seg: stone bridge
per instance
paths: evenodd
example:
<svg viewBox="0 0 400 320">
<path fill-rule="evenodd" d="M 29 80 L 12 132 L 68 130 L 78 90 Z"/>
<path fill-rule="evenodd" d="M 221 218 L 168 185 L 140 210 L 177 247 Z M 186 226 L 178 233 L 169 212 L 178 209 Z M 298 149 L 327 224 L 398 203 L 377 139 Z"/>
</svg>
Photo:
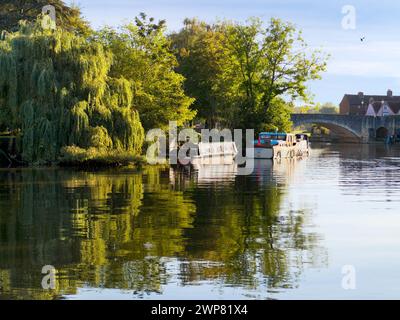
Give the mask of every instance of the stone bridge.
<svg viewBox="0 0 400 320">
<path fill-rule="evenodd" d="M 330 130 L 333 135 L 336 136 L 343 141 L 347 141 L 363 143 L 367 143 L 375 141 L 378 139 L 384 139 L 386 136 L 400 133 L 400 116 L 393 116 L 375 117 L 367 116 L 345 115 L 308 114 L 292 114 L 291 119 L 293 123 L 293 127 L 298 127 L 303 125 L 312 124 L 319 125 Z"/>
</svg>

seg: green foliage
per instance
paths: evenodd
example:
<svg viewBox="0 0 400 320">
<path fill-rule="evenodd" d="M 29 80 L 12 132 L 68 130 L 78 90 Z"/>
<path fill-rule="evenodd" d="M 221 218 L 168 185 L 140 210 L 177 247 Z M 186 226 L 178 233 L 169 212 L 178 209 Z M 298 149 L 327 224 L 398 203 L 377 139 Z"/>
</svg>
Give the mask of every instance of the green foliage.
<svg viewBox="0 0 400 320">
<path fill-rule="evenodd" d="M 211 25 L 195 20 L 186 20 L 184 28 L 179 32 L 171 36 L 178 59 L 180 63 L 179 70 L 186 77 L 185 88 L 188 94 L 194 96 L 197 100 L 196 106 L 199 116 L 209 119 L 208 124 L 212 126 L 216 123 L 233 127 L 249 127 L 258 128 L 268 125 L 279 127 L 287 127 L 281 117 L 271 116 L 269 109 L 274 107 L 277 98 L 293 101 L 297 99 L 308 100 L 307 88 L 306 84 L 310 80 L 320 79 L 320 73 L 326 69 L 326 58 L 321 52 L 309 50 L 301 35 L 292 24 L 283 22 L 278 19 L 272 19 L 266 29 L 259 19 L 250 19 L 246 25 L 224 22 Z M 289 113 L 283 110 L 279 113 L 272 111 L 274 115 L 280 114 L 287 117 L 285 123 L 289 122 Z M 276 119 L 277 123 L 268 123 Z M 283 107 L 284 103 L 277 104 Z"/>
<path fill-rule="evenodd" d="M 130 165 L 139 166 L 139 167 L 144 165 L 145 161 L 142 157 L 138 155 L 134 155 L 130 152 L 124 151 L 117 153 L 114 151 L 109 149 L 96 147 L 92 147 L 85 149 L 75 146 L 68 146 L 61 149 L 60 164 L 63 166 L 81 166 L 85 165 L 89 167 L 116 166 L 126 166 Z"/>
<path fill-rule="evenodd" d="M 185 95 L 183 88 L 184 77 L 173 70 L 177 65 L 177 61 L 171 50 L 171 43 L 165 35 L 165 25 L 163 20 L 155 25 L 153 17 L 147 20 L 146 15 L 142 14 L 133 23 L 127 24 L 119 29 L 105 28 L 98 32 L 95 39 L 99 41 L 112 52 L 114 56 L 111 72 L 112 77 L 123 77 L 129 81 L 133 92 L 132 100 L 133 104 L 140 114 L 141 120 L 145 129 L 160 128 L 164 129 L 168 127 L 169 121 L 177 121 L 179 126 L 194 118 L 195 112 L 189 109 L 194 100 Z"/>
<path fill-rule="evenodd" d="M 319 113 L 326 114 L 338 114 L 339 112 L 339 108 L 338 106 L 328 102 L 321 105 L 319 109 Z"/>
<path fill-rule="evenodd" d="M 332 103 L 328 102 L 323 104 L 322 105 L 318 103 L 315 105 L 306 105 L 299 107 L 294 108 L 294 113 L 298 113 L 319 114 L 338 114 L 339 112 L 339 107 Z"/>
<path fill-rule="evenodd" d="M 184 75 L 186 79 L 185 84 L 185 91 L 196 99 L 192 108 L 198 111 L 197 115 L 199 119 L 205 119 L 209 127 L 214 127 L 218 124 L 223 125 L 230 126 L 235 119 L 229 117 L 234 115 L 233 110 L 235 106 L 235 102 L 233 98 L 237 93 L 237 84 L 232 76 L 235 67 L 228 49 L 228 43 L 226 33 L 227 23 L 209 25 L 196 19 L 185 19 L 183 28 L 180 32 L 175 33 L 170 36 L 178 61 L 177 71 Z"/>
<path fill-rule="evenodd" d="M 264 131 L 275 131 L 286 132 L 290 131 L 292 127 L 292 123 L 289 119 L 293 109 L 291 105 L 287 103 L 281 98 L 275 98 L 271 103 L 266 114 L 265 122 L 260 129 L 256 127 L 259 132 Z"/>
<path fill-rule="evenodd" d="M 98 149 L 105 150 L 109 149 L 113 146 L 113 142 L 111 138 L 109 137 L 108 132 L 106 128 L 102 126 L 98 126 L 96 127 L 91 127 L 89 130 L 89 139 L 88 144 L 93 146 L 93 147 Z"/>
<path fill-rule="evenodd" d="M 54 1 L 54 5 L 59 8 L 64 26 L 55 30 L 44 30 L 40 19 L 35 23 L 21 22 L 18 31 L 4 34 L 0 38 L 0 130 L 15 132 L 20 137 L 22 158 L 30 163 L 47 163 L 56 161 L 65 147 L 73 147 L 105 154 L 113 150 L 120 153 L 129 152 L 136 155 L 141 153 L 144 137 L 144 129 L 167 128 L 170 121 L 177 121 L 179 127 L 188 124 L 196 115 L 210 127 L 253 128 L 259 131 L 267 129 L 285 131 L 290 130 L 290 113 L 295 100 L 308 101 L 307 81 L 319 79 L 326 66 L 325 57 L 320 52 L 309 50 L 300 33 L 290 24 L 273 18 L 266 28 L 259 19 L 251 19 L 245 25 L 228 22 L 218 22 L 212 25 L 192 19 L 186 19 L 182 30 L 167 37 L 165 33 L 165 21 L 156 22 L 144 14 L 119 29 L 105 28 L 88 38 L 78 25 L 79 14 L 64 7 L 61 1 Z M 21 13 L 34 12 L 29 0 Z M 322 112 L 333 112 L 332 106 L 324 106 Z M 38 0 L 35 5 L 43 4 Z"/>
<path fill-rule="evenodd" d="M 95 148 L 97 150 L 119 152 L 129 152 L 135 155 L 140 153 L 144 138 L 144 131 L 137 112 L 132 105 L 132 93 L 126 79 L 120 78 L 111 78 L 109 74 L 112 57 L 99 43 L 89 42 L 81 36 L 59 29 L 55 31 L 42 30 L 40 20 L 34 24 L 23 23 L 19 31 L 11 34 L 0 44 L 0 64 L 2 71 L 0 78 L 0 124 L 9 130 L 22 132 L 22 153 L 24 160 L 32 163 L 55 162 L 64 146 L 74 146 L 85 149 Z"/>
</svg>

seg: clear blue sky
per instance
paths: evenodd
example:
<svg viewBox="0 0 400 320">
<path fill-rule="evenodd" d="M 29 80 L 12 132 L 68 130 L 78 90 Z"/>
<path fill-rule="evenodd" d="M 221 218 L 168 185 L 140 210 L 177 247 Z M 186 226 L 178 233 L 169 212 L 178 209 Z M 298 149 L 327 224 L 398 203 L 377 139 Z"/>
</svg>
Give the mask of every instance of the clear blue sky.
<svg viewBox="0 0 400 320">
<path fill-rule="evenodd" d="M 158 19 L 167 19 L 168 30 L 179 30 L 185 17 L 196 17 L 211 22 L 217 19 L 226 19 L 243 22 L 249 17 L 256 16 L 268 21 L 270 17 L 278 17 L 296 24 L 303 32 L 304 37 L 311 46 L 322 49 L 331 55 L 328 67 L 328 72 L 324 74 L 322 80 L 310 84 L 311 91 L 315 96 L 315 102 L 330 102 L 339 103 L 344 93 L 356 93 L 360 91 L 371 94 L 385 94 L 389 87 L 396 94 L 400 96 L 400 1 L 388 0 L 349 0 L 345 1 L 331 0 L 325 1 L 305 0 L 171 0 L 78 0 L 65 2 L 78 4 L 81 8 L 84 16 L 96 28 L 106 24 L 116 26 L 133 19 L 138 13 L 143 12 Z M 356 10 L 356 28 L 348 30 L 342 28 L 342 8 L 346 5 L 352 5 Z M 364 43 L 359 39 L 365 37 Z"/>
</svg>

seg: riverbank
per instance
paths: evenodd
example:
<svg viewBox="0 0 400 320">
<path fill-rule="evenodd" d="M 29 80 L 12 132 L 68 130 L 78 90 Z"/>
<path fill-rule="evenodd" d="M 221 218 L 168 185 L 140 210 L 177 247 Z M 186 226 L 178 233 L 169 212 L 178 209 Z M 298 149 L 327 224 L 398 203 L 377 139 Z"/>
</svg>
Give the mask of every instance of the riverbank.
<svg viewBox="0 0 400 320">
<path fill-rule="evenodd" d="M 0 149 L 0 168 L 38 167 L 72 167 L 82 169 L 105 168 L 127 167 L 134 168 L 141 168 L 147 165 L 147 162 L 144 156 L 133 155 L 127 152 L 120 152 L 104 150 L 103 151 L 74 148 L 72 152 L 64 152 L 57 161 L 49 162 L 42 161 L 33 163 L 29 163 L 22 161 L 20 156 L 15 156 L 8 153 L 2 149 Z"/>
<path fill-rule="evenodd" d="M 57 164 L 62 167 L 127 167 L 125 166 L 134 167 L 142 167 L 147 164 L 147 162 L 144 156 L 132 155 L 132 153 L 124 151 L 108 150 L 101 150 L 94 148 L 84 149 L 73 146 L 71 147 L 62 148 L 61 155 Z"/>
<path fill-rule="evenodd" d="M 117 167 L 143 167 L 147 162 L 144 156 L 140 155 L 136 155 L 132 152 L 94 148 L 83 149 L 75 146 L 71 146 L 62 148 L 60 156 L 56 161 L 47 161 L 43 160 L 31 163 L 24 161 L 22 155 L 19 151 L 17 137 L 14 135 L 3 133 L 0 137 L 0 168 L 4 168 L 49 166 L 72 167 L 92 168 Z"/>
</svg>

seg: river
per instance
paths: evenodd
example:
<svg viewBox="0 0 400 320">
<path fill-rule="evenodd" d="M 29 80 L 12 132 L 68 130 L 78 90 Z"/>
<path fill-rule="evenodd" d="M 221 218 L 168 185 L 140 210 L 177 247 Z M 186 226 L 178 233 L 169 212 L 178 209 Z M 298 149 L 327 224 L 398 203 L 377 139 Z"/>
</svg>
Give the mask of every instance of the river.
<svg viewBox="0 0 400 320">
<path fill-rule="evenodd" d="M 97 172 L 75 171 L 68 169 L 17 169 L 0 171 L 0 298 L 25 299 L 371 299 L 400 298 L 400 150 L 379 145 L 315 145 L 309 158 L 279 162 L 257 161 L 253 175 L 237 176 L 234 170 L 191 172 L 151 167 L 139 172 L 126 169 L 115 169 Z M 43 290 L 43 266 L 55 266 L 55 289 Z"/>
</svg>

